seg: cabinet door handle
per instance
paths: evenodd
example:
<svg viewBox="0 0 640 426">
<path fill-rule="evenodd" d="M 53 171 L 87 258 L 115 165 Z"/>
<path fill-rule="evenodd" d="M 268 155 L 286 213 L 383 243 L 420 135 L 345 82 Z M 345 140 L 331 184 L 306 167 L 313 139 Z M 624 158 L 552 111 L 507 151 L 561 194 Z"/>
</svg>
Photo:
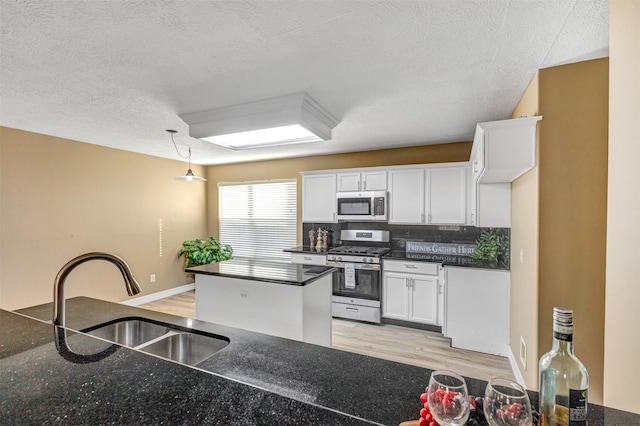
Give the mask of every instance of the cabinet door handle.
<svg viewBox="0 0 640 426">
<path fill-rule="evenodd" d="M 409 286 L 409 277 L 405 277 L 405 284 L 408 289 Z"/>
<path fill-rule="evenodd" d="M 361 188 L 361 183 L 359 180 L 358 185 L 358 190 L 362 189 Z M 366 181 L 364 186 L 366 187 Z"/>
<path fill-rule="evenodd" d="M 306 257 L 305 255 L 304 260 L 308 260 L 310 261 L 313 259 L 310 257 Z"/>
<path fill-rule="evenodd" d="M 424 223 L 425 221 L 425 217 L 423 212 L 421 215 L 421 222 Z"/>
<path fill-rule="evenodd" d="M 356 308 L 350 307 L 346 307 L 345 310 L 348 311 L 354 312 L 358 312 L 358 309 Z"/>
<path fill-rule="evenodd" d="M 414 269 L 418 268 L 417 267 L 416 265 L 410 264 L 404 264 L 405 268 Z"/>
</svg>

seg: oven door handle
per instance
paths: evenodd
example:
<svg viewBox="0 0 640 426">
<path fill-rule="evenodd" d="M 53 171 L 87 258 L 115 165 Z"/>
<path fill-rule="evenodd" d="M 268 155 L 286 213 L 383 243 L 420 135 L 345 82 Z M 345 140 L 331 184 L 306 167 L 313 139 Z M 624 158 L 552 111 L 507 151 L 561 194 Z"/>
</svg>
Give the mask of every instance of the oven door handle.
<svg viewBox="0 0 640 426">
<path fill-rule="evenodd" d="M 379 264 L 375 264 L 353 263 L 355 269 L 362 270 L 368 270 L 379 271 L 382 269 L 381 268 Z M 327 262 L 326 265 L 328 266 L 337 267 L 343 269 L 345 268 L 346 263 L 344 262 Z"/>
</svg>

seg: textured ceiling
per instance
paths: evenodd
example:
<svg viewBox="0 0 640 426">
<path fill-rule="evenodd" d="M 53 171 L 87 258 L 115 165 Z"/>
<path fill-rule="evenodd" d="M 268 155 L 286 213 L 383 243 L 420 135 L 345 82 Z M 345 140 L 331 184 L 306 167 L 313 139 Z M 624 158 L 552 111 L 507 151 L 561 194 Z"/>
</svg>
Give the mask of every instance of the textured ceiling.
<svg viewBox="0 0 640 426">
<path fill-rule="evenodd" d="M 471 140 L 477 122 L 509 118 L 537 69 L 576 61 L 608 56 L 608 1 L 600 0 L 222 0 L 144 1 L 102 0 L 0 0 L 0 125 L 172 159 L 179 159 L 165 129 L 176 129 L 178 147 L 192 146 L 194 164 L 216 164 Z M 177 115 L 289 94 L 304 90 L 341 121 L 330 142 L 236 152 L 188 137 L 188 127 Z"/>
</svg>

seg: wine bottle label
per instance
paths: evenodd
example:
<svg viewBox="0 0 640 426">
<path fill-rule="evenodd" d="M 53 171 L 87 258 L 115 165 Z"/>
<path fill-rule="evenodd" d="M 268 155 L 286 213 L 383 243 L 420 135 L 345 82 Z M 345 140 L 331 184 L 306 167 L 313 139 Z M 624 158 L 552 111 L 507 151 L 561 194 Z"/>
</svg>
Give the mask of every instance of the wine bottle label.
<svg viewBox="0 0 640 426">
<path fill-rule="evenodd" d="M 569 426 L 579 426 L 586 425 L 588 396 L 588 389 L 569 389 Z"/>
<path fill-rule="evenodd" d="M 573 326 L 565 326 L 555 323 L 554 322 L 553 329 L 553 334 L 554 338 L 565 341 L 572 342 L 573 336 Z"/>
</svg>

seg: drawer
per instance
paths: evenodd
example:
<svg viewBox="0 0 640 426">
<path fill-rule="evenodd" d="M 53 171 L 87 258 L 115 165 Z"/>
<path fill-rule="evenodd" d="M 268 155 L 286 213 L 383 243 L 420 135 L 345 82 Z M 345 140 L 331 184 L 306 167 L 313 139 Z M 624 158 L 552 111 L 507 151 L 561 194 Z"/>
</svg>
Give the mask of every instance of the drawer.
<svg viewBox="0 0 640 426">
<path fill-rule="evenodd" d="M 326 255 L 316 254 L 296 253 L 292 253 L 290 258 L 292 263 L 302 264 L 321 265 L 323 266 L 326 265 Z"/>
<path fill-rule="evenodd" d="M 344 318 L 375 323 L 380 323 L 381 317 L 380 307 L 374 307 L 350 304 L 347 304 L 332 302 L 332 317 Z"/>
<path fill-rule="evenodd" d="M 424 262 L 417 262 L 393 260 L 383 260 L 383 272 L 397 272 L 417 274 L 438 275 L 439 271 L 440 263 Z"/>
</svg>

